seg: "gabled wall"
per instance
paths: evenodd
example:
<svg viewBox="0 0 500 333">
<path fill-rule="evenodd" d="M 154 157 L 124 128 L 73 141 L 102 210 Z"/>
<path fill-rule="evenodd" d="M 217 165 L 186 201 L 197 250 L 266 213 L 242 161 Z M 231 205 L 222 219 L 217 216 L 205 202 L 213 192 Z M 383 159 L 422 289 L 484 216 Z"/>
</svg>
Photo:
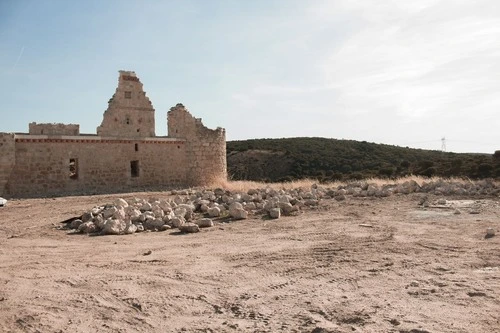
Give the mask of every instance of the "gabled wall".
<svg viewBox="0 0 500 333">
<path fill-rule="evenodd" d="M 155 137 L 155 111 L 150 100 L 143 89 L 143 85 L 133 71 L 120 71 L 118 86 L 115 93 L 109 101 L 107 110 L 104 112 L 102 124 L 97 128 L 97 135 L 105 137 Z"/>
</svg>

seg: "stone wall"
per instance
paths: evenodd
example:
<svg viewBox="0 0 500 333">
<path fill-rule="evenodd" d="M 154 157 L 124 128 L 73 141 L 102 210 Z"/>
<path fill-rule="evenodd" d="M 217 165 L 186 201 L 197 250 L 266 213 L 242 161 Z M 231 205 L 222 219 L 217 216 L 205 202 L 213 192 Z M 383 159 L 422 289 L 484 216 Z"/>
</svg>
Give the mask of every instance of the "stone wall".
<svg viewBox="0 0 500 333">
<path fill-rule="evenodd" d="M 120 71 L 118 87 L 105 112 L 102 123 L 97 129 L 97 135 L 79 135 L 79 125 L 49 124 L 30 123 L 30 134 L 12 134 L 0 133 L 0 195 L 12 197 L 41 197 L 76 194 L 109 193 L 148 190 L 162 190 L 174 186 L 202 186 L 227 176 L 225 131 L 221 127 L 214 130 L 206 128 L 199 119 L 193 117 L 181 103 L 168 111 L 168 137 L 155 137 L 154 108 L 143 90 L 142 84 L 133 71 Z"/>
<path fill-rule="evenodd" d="M 16 162 L 15 157 L 15 143 L 14 134 L 8 133 L 0 133 L 0 196 L 6 196 L 9 185 L 9 181 Z"/>
<path fill-rule="evenodd" d="M 16 197 L 49 196 L 76 194 L 109 193 L 142 190 L 164 189 L 173 186 L 185 185 L 186 181 L 186 143 L 182 140 L 165 139 L 125 140 L 114 139 L 110 140 L 97 137 L 84 138 L 78 137 L 68 137 L 56 139 L 17 135 L 15 145 L 15 160 L 16 166 L 10 177 L 10 184 L 7 195 Z M 138 161 L 138 173 L 134 178 L 131 168 L 131 161 Z"/>
<path fill-rule="evenodd" d="M 118 86 L 115 93 L 109 101 L 107 110 L 104 113 L 102 124 L 97 129 L 97 135 L 107 137 L 155 137 L 155 111 L 150 100 L 143 89 L 143 85 L 134 72 L 128 71 L 120 71 Z"/>
<path fill-rule="evenodd" d="M 171 108 L 167 115 L 168 131 L 169 137 L 176 137 L 186 139 L 186 150 L 188 165 L 189 168 L 187 177 L 189 185 L 207 185 L 216 179 L 227 178 L 226 149 L 225 130 L 221 128 L 212 130 L 205 127 L 200 118 L 194 118 L 182 104 L 178 104 Z"/>
<path fill-rule="evenodd" d="M 38 124 L 35 122 L 29 123 L 29 134 L 36 135 L 59 135 L 74 136 L 80 134 L 79 125 L 77 124 L 48 123 L 44 123 Z"/>
</svg>

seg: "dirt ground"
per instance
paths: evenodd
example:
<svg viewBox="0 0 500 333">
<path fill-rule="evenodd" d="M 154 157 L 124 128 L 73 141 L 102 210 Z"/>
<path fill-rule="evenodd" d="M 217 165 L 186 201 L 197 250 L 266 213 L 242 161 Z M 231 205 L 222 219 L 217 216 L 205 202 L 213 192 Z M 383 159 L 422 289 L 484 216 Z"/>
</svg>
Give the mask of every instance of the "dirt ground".
<svg viewBox="0 0 500 333">
<path fill-rule="evenodd" d="M 500 204 L 498 198 L 448 198 L 448 206 L 423 208 L 418 205 L 420 194 L 382 198 L 349 198 L 345 201 L 324 200 L 318 208 L 305 210 L 297 216 L 269 220 L 254 215 L 248 220 L 222 223 L 196 234 L 179 234 L 173 231 L 140 233 L 122 236 L 69 235 L 67 230 L 58 230 L 59 222 L 100 204 L 108 203 L 117 197 L 166 197 L 161 193 L 13 200 L 0 210 L 0 332 L 393 332 L 500 332 Z M 487 227 L 494 227 L 497 236 L 485 238 Z M 456 206 L 462 214 L 453 214 Z"/>
</svg>

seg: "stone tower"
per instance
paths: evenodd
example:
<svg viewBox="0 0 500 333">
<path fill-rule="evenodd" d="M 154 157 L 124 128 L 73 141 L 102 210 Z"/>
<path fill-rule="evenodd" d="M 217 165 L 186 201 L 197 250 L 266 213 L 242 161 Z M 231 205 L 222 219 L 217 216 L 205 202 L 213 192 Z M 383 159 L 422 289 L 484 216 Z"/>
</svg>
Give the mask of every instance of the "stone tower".
<svg viewBox="0 0 500 333">
<path fill-rule="evenodd" d="M 118 86 L 115 93 L 109 101 L 107 110 L 104 112 L 102 124 L 97 128 L 97 135 L 104 137 L 155 137 L 155 111 L 149 99 L 143 89 L 143 85 L 133 71 L 119 71 L 119 79 Z"/>
<path fill-rule="evenodd" d="M 170 109 L 167 114 L 168 132 L 168 137 L 184 139 L 188 166 L 187 171 L 187 184 L 195 186 L 208 185 L 215 181 L 227 178 L 226 147 L 225 129 L 218 127 L 215 131 L 204 126 L 201 119 L 193 117 L 183 104 L 180 103 Z"/>
</svg>

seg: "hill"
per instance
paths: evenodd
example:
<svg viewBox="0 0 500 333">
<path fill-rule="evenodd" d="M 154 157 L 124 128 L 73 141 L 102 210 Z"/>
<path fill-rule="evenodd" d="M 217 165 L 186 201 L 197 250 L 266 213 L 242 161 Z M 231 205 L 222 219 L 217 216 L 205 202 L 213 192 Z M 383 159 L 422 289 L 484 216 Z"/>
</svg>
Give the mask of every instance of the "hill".
<svg viewBox="0 0 500 333">
<path fill-rule="evenodd" d="M 472 179 L 491 178 L 500 178 L 500 151 L 492 155 L 486 154 L 456 153 L 418 149 L 382 144 L 370 143 L 365 141 L 343 140 L 311 137 L 301 138 L 265 139 L 257 139 L 227 142 L 227 155 L 228 173 L 231 179 L 237 180 L 276 181 L 287 181 L 306 178 L 315 178 L 321 181 L 347 180 L 369 178 L 373 177 L 392 178 L 413 175 L 449 177 L 467 177 Z"/>
</svg>

